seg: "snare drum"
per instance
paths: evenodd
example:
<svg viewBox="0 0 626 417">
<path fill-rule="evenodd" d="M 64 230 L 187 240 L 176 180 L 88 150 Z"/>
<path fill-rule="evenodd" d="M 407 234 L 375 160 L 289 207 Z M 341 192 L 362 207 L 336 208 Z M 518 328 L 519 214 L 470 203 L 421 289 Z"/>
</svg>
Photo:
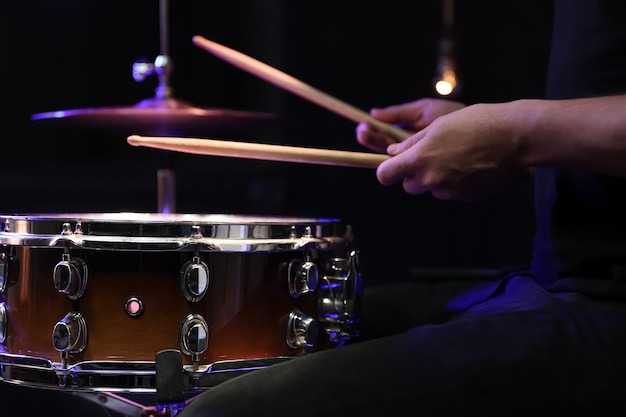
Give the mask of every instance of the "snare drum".
<svg viewBox="0 0 626 417">
<path fill-rule="evenodd" d="M 356 326 L 361 287 L 357 251 L 353 250 L 350 227 L 335 219 L 217 215 L 117 213 L 92 214 L 0 215 L 0 379 L 10 382 L 67 389 L 122 392 L 156 390 L 155 373 L 159 351 L 180 351 L 185 390 L 201 390 L 223 380 L 225 374 L 237 374 L 321 349 L 331 348 L 357 335 Z"/>
</svg>

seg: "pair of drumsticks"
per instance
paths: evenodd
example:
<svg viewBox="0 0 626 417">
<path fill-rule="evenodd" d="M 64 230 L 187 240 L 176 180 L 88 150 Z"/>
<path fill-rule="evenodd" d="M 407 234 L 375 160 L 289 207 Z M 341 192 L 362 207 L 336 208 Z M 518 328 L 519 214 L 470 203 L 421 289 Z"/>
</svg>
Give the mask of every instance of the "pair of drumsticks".
<svg viewBox="0 0 626 417">
<path fill-rule="evenodd" d="M 289 146 L 194 138 L 172 137 L 152 137 L 133 135 L 127 138 L 128 143 L 135 146 L 143 146 L 166 150 L 197 154 L 292 162 L 310 163 L 352 167 L 375 168 L 389 156 L 381 154 Z M 330 110 L 357 123 L 366 122 L 400 141 L 408 137 L 411 133 L 375 119 L 367 113 L 355 107 L 325 93 L 279 70 L 239 52 L 200 36 L 194 36 L 192 40 L 194 44 L 234 65 L 282 88 Z"/>
</svg>

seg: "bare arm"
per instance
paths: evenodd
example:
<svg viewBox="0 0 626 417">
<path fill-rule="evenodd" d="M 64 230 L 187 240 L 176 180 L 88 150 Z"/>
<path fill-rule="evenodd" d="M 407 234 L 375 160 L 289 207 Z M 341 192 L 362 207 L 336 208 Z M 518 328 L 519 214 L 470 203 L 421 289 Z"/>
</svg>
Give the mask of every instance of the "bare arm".
<svg viewBox="0 0 626 417">
<path fill-rule="evenodd" d="M 443 199 L 477 200 L 518 177 L 520 171 L 530 167 L 551 165 L 557 167 L 592 171 L 626 178 L 626 95 L 557 101 L 539 100 L 521 100 L 498 104 L 478 104 L 466 107 L 440 117 L 401 143 L 389 145 L 388 152 L 393 157 L 381 164 L 376 172 L 379 180 L 384 186 L 402 181 L 406 192 L 416 194 L 430 191 L 435 197 Z"/>
<path fill-rule="evenodd" d="M 520 131 L 520 163 L 526 166 L 544 166 L 548 165 L 563 168 L 589 171 L 626 178 L 626 95 L 580 99 L 552 101 L 540 100 L 523 100 L 511 103 L 507 112 L 510 113 L 511 129 Z"/>
</svg>

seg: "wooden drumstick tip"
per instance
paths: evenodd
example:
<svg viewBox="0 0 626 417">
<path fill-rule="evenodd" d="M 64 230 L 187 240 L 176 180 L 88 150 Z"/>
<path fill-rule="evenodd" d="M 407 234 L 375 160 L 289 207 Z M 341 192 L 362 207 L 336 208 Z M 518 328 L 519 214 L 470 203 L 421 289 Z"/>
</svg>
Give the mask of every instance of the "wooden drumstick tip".
<svg viewBox="0 0 626 417">
<path fill-rule="evenodd" d="M 132 135 L 127 137 L 127 143 L 133 146 L 140 146 L 140 144 L 141 140 L 139 135 Z"/>
</svg>

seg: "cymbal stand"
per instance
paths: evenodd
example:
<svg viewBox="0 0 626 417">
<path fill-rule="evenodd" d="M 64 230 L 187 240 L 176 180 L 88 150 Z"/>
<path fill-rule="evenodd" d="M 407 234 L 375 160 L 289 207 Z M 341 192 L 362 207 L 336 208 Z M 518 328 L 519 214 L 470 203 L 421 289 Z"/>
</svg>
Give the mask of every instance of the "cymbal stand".
<svg viewBox="0 0 626 417">
<path fill-rule="evenodd" d="M 133 67 L 133 78 L 138 82 L 144 81 L 147 76 L 156 74 L 158 78 L 158 85 L 155 90 L 155 97 L 141 101 L 138 106 L 157 108 L 176 108 L 182 106 L 172 96 L 172 92 L 169 82 L 172 67 L 168 53 L 168 38 L 169 34 L 168 23 L 169 4 L 168 0 L 159 0 L 160 36 L 160 53 L 152 64 L 144 62 L 134 62 Z M 175 175 L 172 162 L 171 151 L 161 151 L 161 157 L 160 166 L 157 172 L 158 213 L 175 213 Z M 172 132 L 155 132 L 163 136 Z"/>
</svg>

